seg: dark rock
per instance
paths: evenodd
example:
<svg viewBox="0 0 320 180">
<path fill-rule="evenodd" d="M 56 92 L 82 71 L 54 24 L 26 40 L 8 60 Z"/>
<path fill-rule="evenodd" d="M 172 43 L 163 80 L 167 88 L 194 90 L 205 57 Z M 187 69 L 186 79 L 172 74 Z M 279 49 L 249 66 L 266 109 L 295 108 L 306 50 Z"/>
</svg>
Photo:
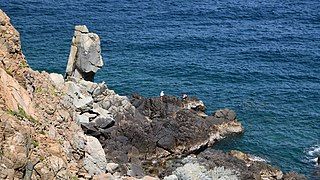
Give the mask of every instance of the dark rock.
<svg viewBox="0 0 320 180">
<path fill-rule="evenodd" d="M 144 172 L 141 166 L 137 164 L 133 163 L 130 164 L 130 169 L 128 175 L 135 177 L 139 177 L 140 178 L 144 176 Z"/>
<path fill-rule="evenodd" d="M 124 109 L 120 112 L 113 108 L 115 107 L 120 108 L 124 103 L 127 107 L 127 103 L 119 97 L 113 97 L 103 100 L 101 107 L 109 107 L 109 101 L 112 105 L 108 110 L 113 113 L 114 120 L 99 118 L 87 124 L 82 125 L 85 132 L 98 138 L 103 146 L 106 153 L 106 157 L 113 162 L 120 164 L 121 171 L 125 171 L 123 164 L 131 163 L 130 167 L 132 175 L 138 176 L 142 176 L 141 163 L 136 163 L 141 161 L 152 162 L 155 158 L 160 162 L 170 157 L 174 157 L 194 153 L 199 153 L 207 147 L 212 146 L 212 144 L 223 136 L 236 131 L 229 131 L 235 126 L 240 127 L 239 131 L 241 131 L 241 125 L 236 120 L 230 121 L 231 118 L 216 122 L 217 117 L 207 116 L 212 118 L 205 118 L 201 115 L 199 115 L 200 109 L 192 109 L 176 97 L 168 96 L 153 98 L 145 98 L 135 94 L 130 101 L 134 108 L 127 108 L 131 110 L 129 112 Z M 155 169 L 143 166 L 151 171 L 159 172 Z M 121 101 L 117 106 L 115 105 L 120 99 Z"/>
<path fill-rule="evenodd" d="M 101 133 L 97 128 L 96 128 L 94 123 L 82 123 L 81 126 L 84 131 L 85 134 L 88 134 L 92 136 L 97 137 L 102 134 Z"/>
<path fill-rule="evenodd" d="M 226 108 L 227 109 L 221 109 L 214 112 L 213 115 L 215 117 L 218 119 L 220 118 L 225 119 L 231 121 L 236 119 L 236 115 L 234 111 Z"/>
<path fill-rule="evenodd" d="M 110 118 L 107 118 L 99 116 L 100 117 L 98 117 L 91 122 L 91 123 L 95 123 L 94 127 L 95 125 L 95 127 L 105 129 L 113 126 L 115 123 L 114 119 Z"/>
</svg>

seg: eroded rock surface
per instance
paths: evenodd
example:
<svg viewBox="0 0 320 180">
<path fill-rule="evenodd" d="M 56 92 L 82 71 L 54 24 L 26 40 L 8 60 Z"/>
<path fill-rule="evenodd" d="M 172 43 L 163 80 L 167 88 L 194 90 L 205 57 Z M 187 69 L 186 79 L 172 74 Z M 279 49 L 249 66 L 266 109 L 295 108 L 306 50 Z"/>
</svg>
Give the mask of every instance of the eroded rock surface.
<svg viewBox="0 0 320 180">
<path fill-rule="evenodd" d="M 1 68 L 6 71 L 9 75 L 14 77 L 20 84 L 24 84 L 24 79 L 23 74 L 28 65 L 22 52 L 20 40 L 20 35 L 18 31 L 14 28 L 10 22 L 10 18 L 0 9 L 0 68 Z"/>
<path fill-rule="evenodd" d="M 218 150 L 209 149 L 197 155 L 190 155 L 185 158 L 181 159 L 176 159 L 171 161 L 167 161 L 166 166 L 166 171 L 162 172 L 161 177 L 168 180 L 175 179 L 209 179 L 233 180 L 240 179 L 250 179 L 287 180 L 299 180 L 307 179 L 300 175 L 294 173 L 290 173 L 284 174 L 282 171 L 267 164 L 264 161 L 248 158 L 252 156 L 236 151 L 229 153 L 225 153 Z"/>
<path fill-rule="evenodd" d="M 0 68 L 0 87 L 1 101 L 3 101 L 5 107 L 9 110 L 19 112 L 19 111 L 23 111 L 29 115 L 32 116 L 36 113 L 35 112 L 31 102 L 31 98 L 30 98 L 28 93 L 13 77 L 8 74 L 4 70 Z"/>
<path fill-rule="evenodd" d="M 98 69 L 99 69 L 103 66 L 103 62 L 101 54 L 100 39 L 98 35 L 94 33 L 90 33 L 85 25 L 79 25 L 75 27 L 75 31 L 72 40 L 71 48 L 67 66 L 66 71 L 66 78 L 74 77 L 74 78 L 87 80 L 88 81 L 94 81 L 94 76 Z"/>
<path fill-rule="evenodd" d="M 161 98 L 145 98 L 135 94 L 130 101 L 127 97 L 117 95 L 103 84 L 96 84 L 77 82 L 65 82 L 69 87 L 71 83 L 73 88 L 69 88 L 66 99 L 73 105 L 76 113 L 75 119 L 81 126 L 85 133 L 93 136 L 99 139 L 106 153 L 107 160 L 120 164 L 119 170 L 124 174 L 128 174 L 132 176 L 142 177 L 146 173 L 143 165 L 153 161 L 164 161 L 169 158 L 187 155 L 191 153 L 199 152 L 206 148 L 211 146 L 217 141 L 230 134 L 237 133 L 241 133 L 243 129 L 240 123 L 236 120 L 235 113 L 230 110 L 220 110 L 212 116 L 205 115 L 204 110 L 204 104 L 198 100 L 194 99 L 181 100 L 175 97 L 169 96 L 165 96 Z M 78 98 L 87 99 L 91 97 L 93 99 L 79 106 L 77 100 Z M 234 116 L 218 116 L 220 111 L 227 113 L 234 114 Z M 98 88 L 100 92 L 95 94 Z M 199 103 L 194 102 L 199 101 Z"/>
</svg>

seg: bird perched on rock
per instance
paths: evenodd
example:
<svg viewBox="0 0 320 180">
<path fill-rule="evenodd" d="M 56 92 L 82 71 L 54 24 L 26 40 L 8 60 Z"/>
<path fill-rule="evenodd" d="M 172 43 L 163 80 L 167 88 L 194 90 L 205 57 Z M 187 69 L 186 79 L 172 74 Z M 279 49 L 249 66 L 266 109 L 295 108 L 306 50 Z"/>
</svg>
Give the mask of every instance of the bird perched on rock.
<svg viewBox="0 0 320 180">
<path fill-rule="evenodd" d="M 188 95 L 184 93 L 183 95 L 182 93 L 182 99 L 185 100 L 187 99 Z"/>
<path fill-rule="evenodd" d="M 162 91 L 161 90 L 160 95 L 161 101 L 164 95 L 164 91 Z"/>
</svg>

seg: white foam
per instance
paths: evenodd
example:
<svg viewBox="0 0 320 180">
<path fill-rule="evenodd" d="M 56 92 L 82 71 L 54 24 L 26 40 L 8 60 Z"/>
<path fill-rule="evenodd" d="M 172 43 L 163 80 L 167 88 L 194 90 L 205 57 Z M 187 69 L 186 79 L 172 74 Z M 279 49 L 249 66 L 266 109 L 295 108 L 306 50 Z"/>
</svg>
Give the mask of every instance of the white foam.
<svg viewBox="0 0 320 180">
<path fill-rule="evenodd" d="M 267 160 L 257 156 L 251 155 L 250 155 L 249 159 L 253 161 L 265 162 L 269 162 Z"/>
<path fill-rule="evenodd" d="M 314 146 L 316 147 L 313 147 L 307 152 L 309 156 L 320 156 L 320 147 L 318 146 Z"/>
<path fill-rule="evenodd" d="M 315 166 L 319 166 L 318 161 L 319 156 L 320 158 L 320 146 L 318 145 L 316 145 L 310 148 L 305 151 L 306 153 L 306 160 L 305 158 L 306 162 L 308 162 L 314 164 Z"/>
<path fill-rule="evenodd" d="M 317 157 L 310 160 L 313 162 L 317 162 L 318 158 Z"/>
</svg>

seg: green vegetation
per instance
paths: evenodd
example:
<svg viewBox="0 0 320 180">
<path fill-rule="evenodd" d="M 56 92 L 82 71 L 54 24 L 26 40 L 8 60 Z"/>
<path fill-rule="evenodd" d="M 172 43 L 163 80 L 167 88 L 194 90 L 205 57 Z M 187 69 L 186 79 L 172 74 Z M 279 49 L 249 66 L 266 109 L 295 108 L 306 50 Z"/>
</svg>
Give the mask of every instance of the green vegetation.
<svg viewBox="0 0 320 180">
<path fill-rule="evenodd" d="M 39 133 L 43 135 L 47 135 L 46 134 L 44 130 L 41 130 Z"/>
<path fill-rule="evenodd" d="M 36 87 L 35 92 L 35 93 L 39 93 L 43 92 L 43 89 L 40 87 Z"/>
<path fill-rule="evenodd" d="M 27 61 L 22 61 L 19 63 L 19 67 L 22 68 L 29 67 L 27 63 L 25 62 Z"/>
<path fill-rule="evenodd" d="M 8 75 L 13 76 L 13 72 L 14 72 L 12 68 L 8 67 L 10 68 L 6 68 L 5 70 Z"/>
<path fill-rule="evenodd" d="M 52 86 L 49 87 L 49 92 L 51 96 L 56 96 L 59 94 L 55 91 L 57 90 Z"/>
<path fill-rule="evenodd" d="M 78 177 L 77 176 L 73 176 L 69 179 L 74 180 L 78 180 Z"/>
<path fill-rule="evenodd" d="M 39 146 L 39 142 L 35 140 L 31 140 L 33 141 L 31 142 L 34 147 L 35 148 Z"/>
<path fill-rule="evenodd" d="M 37 120 L 35 119 L 31 116 L 26 113 L 23 108 L 19 107 L 18 108 L 18 113 L 17 111 L 9 110 L 8 113 L 21 119 L 25 119 L 30 121 L 31 122 L 35 124 L 37 123 Z"/>
<path fill-rule="evenodd" d="M 45 157 L 44 156 L 40 156 L 40 159 L 39 159 L 42 163 L 45 159 Z"/>
</svg>

